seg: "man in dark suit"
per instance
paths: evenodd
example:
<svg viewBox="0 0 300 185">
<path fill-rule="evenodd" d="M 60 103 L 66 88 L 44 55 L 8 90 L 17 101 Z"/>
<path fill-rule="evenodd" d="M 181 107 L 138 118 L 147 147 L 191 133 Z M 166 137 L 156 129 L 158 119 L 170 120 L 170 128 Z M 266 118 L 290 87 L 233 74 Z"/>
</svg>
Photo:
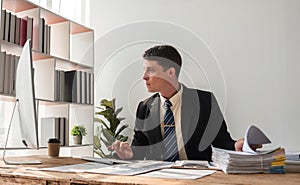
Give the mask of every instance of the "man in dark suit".
<svg viewBox="0 0 300 185">
<path fill-rule="evenodd" d="M 241 151 L 243 143 L 243 139 L 233 140 L 227 130 L 226 124 L 215 97 L 211 92 L 187 88 L 182 84 L 178 82 L 178 78 L 182 64 L 181 57 L 177 50 L 173 47 L 168 45 L 155 46 L 145 51 L 143 56 L 144 60 L 144 73 L 143 78 L 145 81 L 148 91 L 156 94 L 143 101 L 139 104 L 137 109 L 134 136 L 131 146 L 126 142 L 116 141 L 111 147 L 121 159 L 145 159 L 174 161 L 179 159 L 184 160 L 188 159 L 195 160 L 204 160 L 211 161 L 211 156 L 212 152 L 211 145 L 220 148 Z M 171 124 L 165 124 L 171 120 Z"/>
</svg>

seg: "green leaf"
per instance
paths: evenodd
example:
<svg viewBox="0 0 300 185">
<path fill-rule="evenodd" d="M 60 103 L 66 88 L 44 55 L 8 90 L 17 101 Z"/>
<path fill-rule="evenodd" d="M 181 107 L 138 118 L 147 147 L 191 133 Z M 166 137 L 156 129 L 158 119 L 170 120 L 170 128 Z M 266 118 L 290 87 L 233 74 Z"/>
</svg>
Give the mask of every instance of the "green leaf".
<svg viewBox="0 0 300 185">
<path fill-rule="evenodd" d="M 128 140 L 128 136 L 118 135 L 116 139 L 120 141 L 124 142 Z"/>
<path fill-rule="evenodd" d="M 99 156 L 102 158 L 105 158 L 106 156 L 102 150 L 95 150 L 94 148 L 94 152 Z"/>
<path fill-rule="evenodd" d="M 118 108 L 115 112 L 116 117 L 123 109 L 123 107 Z"/>
<path fill-rule="evenodd" d="M 114 142 L 115 140 L 114 135 L 110 130 L 104 129 L 103 130 L 103 134 L 105 138 L 106 138 L 108 142 Z"/>
<path fill-rule="evenodd" d="M 125 120 L 125 118 L 118 118 L 119 113 L 123 110 L 123 107 L 117 108 L 116 107 L 116 100 L 114 97 L 112 100 L 102 99 L 100 102 L 100 106 L 95 107 L 100 111 L 95 112 L 95 115 L 100 116 L 100 118 L 94 118 L 94 122 L 98 122 L 102 125 L 101 134 L 99 132 L 97 133 L 98 137 L 97 136 L 98 140 L 95 141 L 95 148 L 101 150 L 101 147 L 105 147 L 109 146 L 117 139 L 121 141 L 127 141 L 128 137 L 119 134 L 123 131 L 127 128 L 128 128 L 128 125 L 120 125 L 121 121 Z M 110 153 L 106 155 L 102 150 L 100 155 L 104 155 L 108 157 L 112 157 L 112 153 L 110 151 Z M 103 117 L 106 119 L 101 119 L 101 117 Z M 105 146 L 102 145 L 104 144 Z"/>
<path fill-rule="evenodd" d="M 109 127 L 102 119 L 98 118 L 94 118 L 94 122 L 99 122 L 100 123 L 108 129 L 109 129 Z"/>
<path fill-rule="evenodd" d="M 100 102 L 101 105 L 106 107 L 107 108 L 113 108 L 112 101 L 109 101 L 105 99 L 101 100 L 101 104 Z"/>
<path fill-rule="evenodd" d="M 118 119 L 120 122 L 126 119 L 124 118 L 118 118 Z"/>
<path fill-rule="evenodd" d="M 101 145 L 100 140 L 98 137 L 94 136 L 94 147 L 95 149 L 99 149 L 100 150 L 101 149 Z"/>
<path fill-rule="evenodd" d="M 121 126 L 118 130 L 115 135 L 115 138 L 125 129 L 129 126 L 128 125 L 125 125 Z"/>
</svg>

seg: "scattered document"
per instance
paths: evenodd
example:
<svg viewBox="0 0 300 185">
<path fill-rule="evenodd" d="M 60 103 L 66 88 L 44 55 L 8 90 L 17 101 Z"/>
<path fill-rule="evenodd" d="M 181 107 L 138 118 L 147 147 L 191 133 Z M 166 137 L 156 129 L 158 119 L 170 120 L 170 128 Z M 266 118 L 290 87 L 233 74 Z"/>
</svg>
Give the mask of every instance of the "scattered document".
<svg viewBox="0 0 300 185">
<path fill-rule="evenodd" d="M 88 170 L 95 169 L 100 169 L 109 166 L 109 165 L 97 163 L 93 163 L 92 162 L 88 163 L 78 164 L 71 165 L 67 165 L 54 167 L 44 168 L 40 168 L 37 170 L 46 171 L 65 172 L 87 172 Z"/>
<path fill-rule="evenodd" d="M 175 163 L 173 162 L 158 161 L 140 160 L 142 161 L 136 161 L 133 163 L 127 164 L 111 165 L 104 168 L 98 169 L 94 169 L 88 170 L 85 172 L 104 174 L 124 175 L 135 175 L 151 171 L 160 169 L 167 168 L 174 166 Z"/>
<path fill-rule="evenodd" d="M 202 170 L 184 169 L 161 169 L 163 170 L 154 171 L 139 175 L 138 176 L 146 177 L 161 178 L 182 179 L 197 179 L 205 176 L 210 175 L 216 172 L 215 170 Z"/>
<path fill-rule="evenodd" d="M 289 172 L 300 172 L 300 152 L 287 152 L 286 156 L 285 167 L 286 171 Z"/>
<path fill-rule="evenodd" d="M 300 152 L 296 153 L 292 153 L 288 152 L 286 154 L 286 159 L 289 160 L 300 161 Z"/>
<path fill-rule="evenodd" d="M 208 167 L 209 165 L 208 161 L 196 160 L 177 160 L 175 163 L 176 165 L 181 166 L 197 166 Z"/>
<path fill-rule="evenodd" d="M 253 125 L 251 125 L 247 128 L 244 139 L 244 143 L 242 149 L 245 152 L 247 152 L 255 154 L 259 153 L 258 151 L 254 151 L 250 146 L 250 145 L 255 144 L 267 144 L 272 142 L 269 139 L 260 129 Z"/>
<path fill-rule="evenodd" d="M 300 160 L 286 160 L 285 163 L 286 167 L 285 165 L 286 172 L 300 172 Z"/>
<path fill-rule="evenodd" d="M 109 158 L 96 158 L 94 157 L 82 156 L 81 159 L 88 161 L 100 163 L 111 165 L 114 164 L 128 164 L 132 163 L 132 161 L 126 160 L 111 159 Z"/>
</svg>

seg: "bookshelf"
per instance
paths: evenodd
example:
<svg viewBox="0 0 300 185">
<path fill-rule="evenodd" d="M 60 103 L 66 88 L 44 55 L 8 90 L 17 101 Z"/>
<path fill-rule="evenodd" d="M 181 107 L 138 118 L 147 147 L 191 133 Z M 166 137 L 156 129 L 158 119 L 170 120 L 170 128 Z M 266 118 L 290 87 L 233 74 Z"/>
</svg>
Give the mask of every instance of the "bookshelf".
<svg viewBox="0 0 300 185">
<path fill-rule="evenodd" d="M 89 28 L 54 13 L 31 2 L 24 0 L 1 0 L 1 33 L 0 44 L 1 50 L 6 60 L 0 62 L 11 65 L 16 67 L 18 58 L 22 50 L 22 40 L 32 38 L 32 53 L 34 64 L 34 74 L 35 90 L 38 120 L 38 131 L 39 143 L 45 143 L 45 139 L 42 134 L 47 129 L 51 128 L 51 125 L 43 125 L 48 123 L 52 125 L 51 120 L 59 120 L 57 118 L 63 118 L 64 131 L 61 131 L 61 139 L 64 140 L 64 145 L 71 150 L 78 147 L 87 146 L 87 150 L 84 148 L 85 153 L 92 154 L 93 137 L 94 127 L 93 129 L 94 77 L 93 71 L 94 63 L 94 31 Z M 14 67 L 10 67 L 3 70 L 3 76 L 0 75 L 0 113 L 2 117 L 0 128 L 0 140 L 5 136 L 14 101 Z M 75 125 L 84 125 L 87 130 L 87 134 L 83 139 L 83 145 L 78 146 L 74 145 L 70 133 L 70 129 Z M 0 148 L 3 148 L 3 143 L 0 143 Z M 7 70 L 11 71 L 8 74 Z M 12 145 L 15 143 L 8 143 Z"/>
</svg>

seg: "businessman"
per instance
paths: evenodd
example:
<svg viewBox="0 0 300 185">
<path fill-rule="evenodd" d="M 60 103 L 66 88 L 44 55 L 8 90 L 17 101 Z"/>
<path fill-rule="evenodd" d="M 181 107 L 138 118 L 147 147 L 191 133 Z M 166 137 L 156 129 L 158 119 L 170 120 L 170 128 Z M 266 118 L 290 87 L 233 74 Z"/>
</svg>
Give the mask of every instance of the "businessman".
<svg viewBox="0 0 300 185">
<path fill-rule="evenodd" d="M 204 160 L 211 161 L 212 150 L 211 145 L 220 148 L 232 150 L 241 151 L 244 140 L 240 139 L 236 141 L 232 139 L 229 133 L 225 122 L 215 97 L 211 92 L 188 88 L 183 84 L 178 81 L 182 63 L 181 57 L 179 53 L 174 47 L 167 45 L 159 45 L 146 50 L 143 55 L 144 63 L 144 71 L 143 78 L 148 91 L 155 94 L 145 100 L 140 102 L 137 109 L 133 140 L 131 146 L 126 142 L 115 141 L 111 147 L 121 159 L 141 159 L 174 161 L 179 160 Z M 259 146 L 253 146 L 254 149 Z"/>
</svg>

